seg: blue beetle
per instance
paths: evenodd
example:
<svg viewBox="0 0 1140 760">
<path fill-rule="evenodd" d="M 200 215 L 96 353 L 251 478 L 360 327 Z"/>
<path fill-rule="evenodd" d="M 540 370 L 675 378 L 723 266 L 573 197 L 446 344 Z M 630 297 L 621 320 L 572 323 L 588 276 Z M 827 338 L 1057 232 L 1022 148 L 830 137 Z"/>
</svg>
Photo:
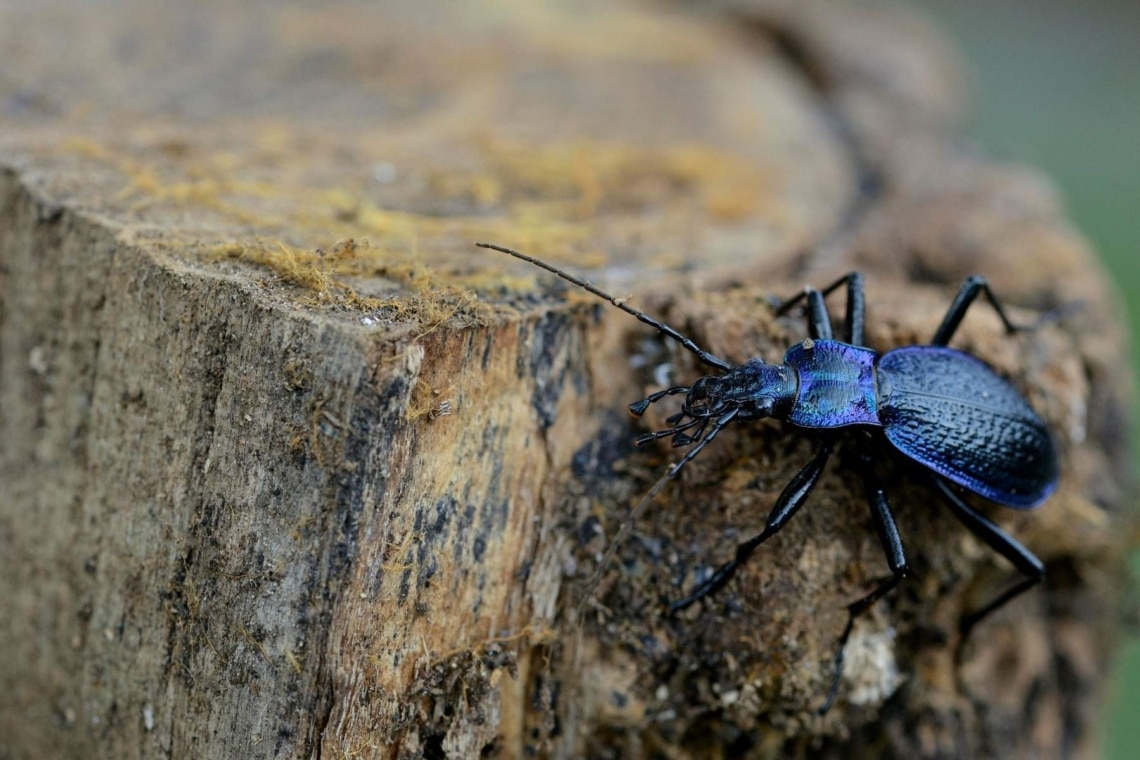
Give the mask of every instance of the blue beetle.
<svg viewBox="0 0 1140 760">
<path fill-rule="evenodd" d="M 1010 333 L 1023 329 L 1012 323 L 984 278 L 975 275 L 966 279 L 929 345 L 906 346 L 881 354 L 865 346 L 863 277 L 852 271 L 823 290 L 808 288 L 776 309 L 782 315 L 805 300 L 810 337 L 786 351 L 782 364 L 767 364 L 757 358 L 737 366 L 707 352 L 678 331 L 564 271 L 519 252 L 492 244 L 476 243 L 541 267 L 605 300 L 671 338 L 722 374 L 701 376 L 691 385 L 666 388 L 630 405 L 630 411 L 640 418 L 652 404 L 668 396 L 685 394 L 680 412 L 667 419 L 668 428 L 639 437 L 638 444 L 669 437 L 674 446 L 692 446 L 645 495 L 602 558 L 599 574 L 638 516 L 672 478 L 730 423 L 771 418 L 823 433 L 814 457 L 790 480 L 768 515 L 762 532 L 737 546 L 736 555 L 670 608 L 676 612 L 721 589 L 758 546 L 780 530 L 807 500 L 833 452 L 836 437 L 826 431 L 860 427 L 870 435 L 872 446 L 861 454 L 861 471 L 874 523 L 893 575 L 866 595 L 848 605 L 848 621 L 841 636 L 832 685 L 823 711 L 832 705 L 838 685 L 844 648 L 856 618 L 905 578 L 909 568 L 897 525 L 872 464 L 878 452 L 890 448 L 924 468 L 932 486 L 966 527 L 1015 566 L 1024 576 L 1020 582 L 960 622 L 964 636 L 978 621 L 1044 579 L 1044 565 L 1032 553 L 960 497 L 954 486 L 1016 510 L 1037 507 L 1056 489 L 1059 475 L 1057 452 L 1048 428 L 1015 388 L 979 359 L 947 346 L 972 303 L 983 293 Z M 846 341 L 835 340 L 824 298 L 846 285 Z"/>
</svg>

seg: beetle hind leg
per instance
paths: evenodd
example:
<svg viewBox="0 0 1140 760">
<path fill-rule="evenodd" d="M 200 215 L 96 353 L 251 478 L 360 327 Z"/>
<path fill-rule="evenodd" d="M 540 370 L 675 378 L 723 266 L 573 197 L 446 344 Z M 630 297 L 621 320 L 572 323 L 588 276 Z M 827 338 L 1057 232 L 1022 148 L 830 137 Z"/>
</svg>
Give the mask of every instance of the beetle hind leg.
<svg viewBox="0 0 1140 760">
<path fill-rule="evenodd" d="M 966 639 L 973 627 L 986 617 L 1044 580 L 1045 568 L 1041 560 L 994 523 L 966 503 L 943 478 L 935 475 L 932 479 L 939 493 L 958 519 L 977 537 L 1008 560 L 1025 577 L 980 609 L 961 617 L 959 625 L 962 640 Z"/>
</svg>

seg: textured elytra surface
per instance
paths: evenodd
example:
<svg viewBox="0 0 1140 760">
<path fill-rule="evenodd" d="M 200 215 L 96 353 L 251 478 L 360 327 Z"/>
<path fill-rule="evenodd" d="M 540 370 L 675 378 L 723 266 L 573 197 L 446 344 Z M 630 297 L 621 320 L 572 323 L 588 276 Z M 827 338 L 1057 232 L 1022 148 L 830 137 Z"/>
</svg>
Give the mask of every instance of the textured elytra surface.
<svg viewBox="0 0 1140 760">
<path fill-rule="evenodd" d="M 0 3 L 0 31 L 12 52 L 2 79 L 2 468 L 0 577 L 15 592 L 0 622 L 0 729 L 15 757 L 654 756 L 769 755 L 788 750 L 965 757 L 1087 752 L 1116 610 L 1126 381 L 1110 291 L 1040 177 L 958 153 L 956 78 L 934 34 L 906 16 L 852 4 L 721 3 L 715 9 L 552 1 L 519 5 L 424 3 L 286 5 L 111 2 L 59 11 L 30 1 Z M 1058 437 L 1065 475 L 1058 496 L 1032 515 L 994 514 L 1049 564 L 1049 584 L 963 644 L 953 637 L 957 619 L 1001 588 L 1009 574 L 900 471 L 890 490 L 916 575 L 856 631 L 839 704 L 825 720 L 816 717 L 846 604 L 886 571 L 853 470 L 841 451 L 806 508 L 720 598 L 678 619 L 663 610 L 753 530 L 813 447 L 803 434 L 768 423 L 728 430 L 649 511 L 581 621 L 569 613 L 604 541 L 676 453 L 664 446 L 634 453 L 626 406 L 671 374 L 685 382 L 700 371 L 627 319 L 469 247 L 474 238 L 506 243 L 555 260 L 644 305 L 731 360 L 776 359 L 805 336 L 801 319 L 774 319 L 767 301 L 860 267 L 869 277 L 870 343 L 879 352 L 928 338 L 962 276 L 979 270 L 1024 318 L 1057 303 L 1085 302 L 1077 319 L 1010 341 L 982 308 L 954 343 L 983 357 L 1025 394 Z"/>
<path fill-rule="evenodd" d="M 1055 489 L 1058 475 L 1056 451 L 1047 427 L 1012 385 L 998 377 L 991 369 L 973 357 L 952 350 L 924 347 L 893 350 L 879 360 L 880 413 L 888 440 L 901 452 L 983 497 L 1013 507 L 1035 507 Z"/>
</svg>

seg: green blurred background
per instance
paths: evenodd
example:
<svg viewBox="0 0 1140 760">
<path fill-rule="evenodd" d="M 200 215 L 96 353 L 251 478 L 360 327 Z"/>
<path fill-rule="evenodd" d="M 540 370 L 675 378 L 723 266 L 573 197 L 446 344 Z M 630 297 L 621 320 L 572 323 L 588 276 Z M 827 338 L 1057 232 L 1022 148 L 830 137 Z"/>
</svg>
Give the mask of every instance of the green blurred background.
<svg viewBox="0 0 1140 760">
<path fill-rule="evenodd" d="M 973 137 L 989 154 L 1042 168 L 1059 185 L 1071 216 L 1102 256 L 1127 304 L 1133 343 L 1133 367 L 1137 366 L 1136 336 L 1140 334 L 1140 167 L 1140 0 L 909 0 L 935 19 L 953 38 L 969 66 Z M 1114 760 L 1140 759 L 1140 641 L 1134 630 L 1118 657 L 1113 694 L 1105 716 L 1104 757 Z"/>
</svg>

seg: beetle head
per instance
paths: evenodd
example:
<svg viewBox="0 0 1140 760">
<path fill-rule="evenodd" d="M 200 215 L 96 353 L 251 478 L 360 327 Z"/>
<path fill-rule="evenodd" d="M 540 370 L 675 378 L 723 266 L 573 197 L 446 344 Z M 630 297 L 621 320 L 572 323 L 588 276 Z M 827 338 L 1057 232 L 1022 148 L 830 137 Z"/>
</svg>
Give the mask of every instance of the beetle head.
<svg viewBox="0 0 1140 760">
<path fill-rule="evenodd" d="M 794 401 L 796 390 L 796 381 L 793 371 L 785 365 L 768 365 L 759 360 L 753 360 L 732 370 L 724 375 L 702 377 L 694 383 L 688 392 L 683 408 L 685 415 L 695 418 L 717 417 L 733 410 L 737 411 L 736 420 L 753 420 L 771 417 L 779 417 Z"/>
<path fill-rule="evenodd" d="M 745 364 L 734 367 L 723 375 L 709 375 L 700 377 L 690 386 L 680 386 L 659 391 L 642 400 L 630 405 L 630 411 L 636 416 L 641 416 L 651 404 L 669 395 L 685 394 L 681 411 L 666 420 L 669 428 L 645 435 L 638 439 L 639 444 L 670 436 L 674 446 L 687 445 L 701 439 L 708 425 L 727 414 L 739 421 L 760 419 L 770 417 L 781 419 L 794 402 L 797 389 L 797 381 L 794 371 L 786 365 L 770 365 L 755 359 Z"/>
<path fill-rule="evenodd" d="M 704 418 L 717 415 L 726 410 L 730 399 L 725 397 L 722 387 L 722 378 L 717 376 L 702 376 L 693 383 L 688 392 L 682 407 L 684 414 L 692 418 Z"/>
</svg>

